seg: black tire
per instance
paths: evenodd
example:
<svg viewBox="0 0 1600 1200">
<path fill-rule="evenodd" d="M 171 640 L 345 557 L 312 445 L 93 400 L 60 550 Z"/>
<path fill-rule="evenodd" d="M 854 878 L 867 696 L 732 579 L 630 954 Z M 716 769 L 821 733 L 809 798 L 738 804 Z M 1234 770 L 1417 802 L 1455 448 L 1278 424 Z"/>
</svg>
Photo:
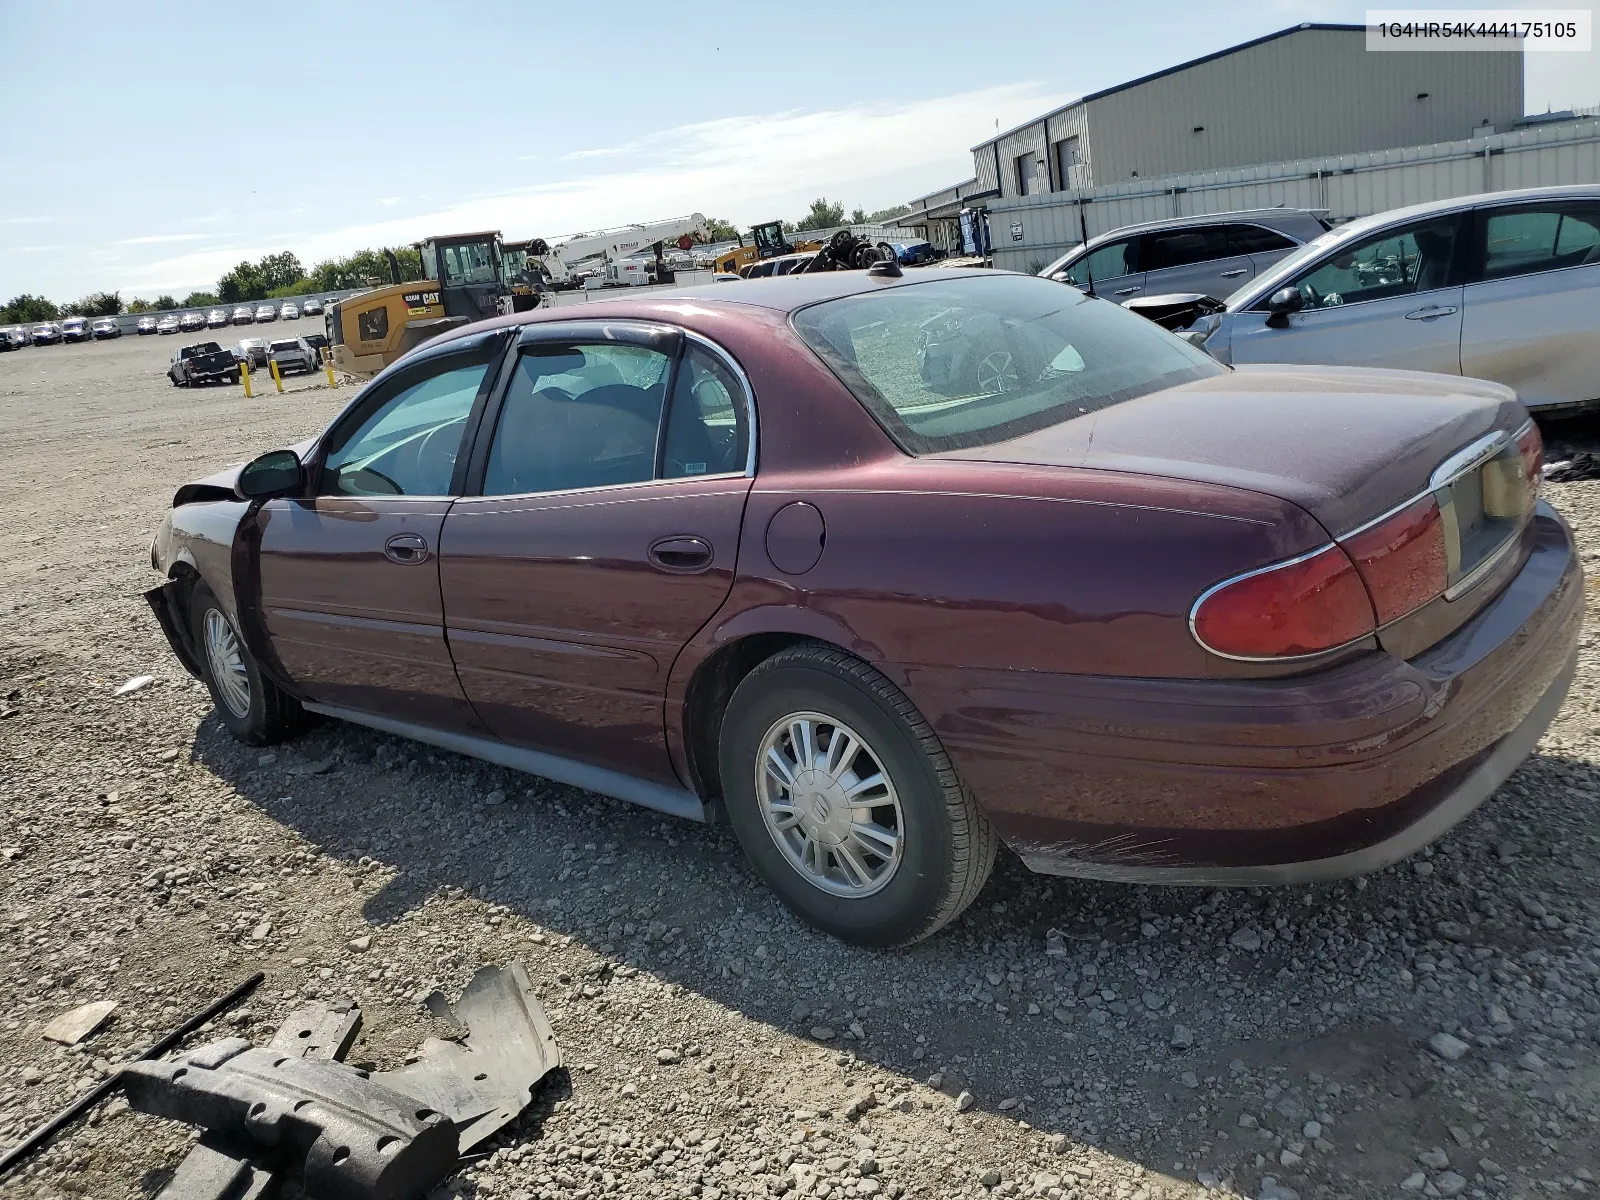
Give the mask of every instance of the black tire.
<svg viewBox="0 0 1600 1200">
<path fill-rule="evenodd" d="M 813 926 L 851 944 L 881 947 L 907 944 L 926 938 L 955 918 L 978 896 L 993 866 L 998 841 L 992 826 L 960 781 L 937 736 L 908 698 L 878 671 L 838 649 L 804 643 L 778 653 L 751 670 L 730 698 L 722 725 L 719 752 L 722 788 L 729 821 L 757 872 L 788 908 Z M 835 894 L 807 878 L 778 846 L 777 835 L 769 831 L 757 793 L 756 770 L 761 743 L 788 715 L 814 712 L 855 729 L 899 796 L 901 859 L 877 892 L 859 897 Z"/>
<path fill-rule="evenodd" d="M 271 745 L 291 737 L 308 725 L 308 716 L 298 702 L 262 676 L 259 666 L 210 589 L 204 584 L 196 584 L 189 603 L 189 624 L 192 643 L 219 720 L 239 742 L 255 746 Z M 244 677 L 248 687 L 248 701 L 242 712 L 231 702 L 215 676 L 214 656 L 209 652 L 206 629 L 208 615 L 215 613 L 233 634 Z"/>
<path fill-rule="evenodd" d="M 237 370 L 228 374 L 228 382 L 232 385 L 238 385 L 240 382 L 240 374 Z"/>
</svg>

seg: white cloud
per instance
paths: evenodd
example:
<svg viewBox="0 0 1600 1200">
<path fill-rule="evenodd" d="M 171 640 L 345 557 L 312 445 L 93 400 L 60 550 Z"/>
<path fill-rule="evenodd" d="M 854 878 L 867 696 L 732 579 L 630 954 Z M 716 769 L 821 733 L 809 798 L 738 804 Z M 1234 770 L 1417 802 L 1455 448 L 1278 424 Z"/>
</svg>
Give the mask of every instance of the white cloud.
<svg viewBox="0 0 1600 1200">
<path fill-rule="evenodd" d="M 30 224 L 49 223 L 54 219 L 48 216 L 28 216 L 26 217 L 17 217 L 0 219 L 0 224 L 12 225 L 15 224 Z"/>
<path fill-rule="evenodd" d="M 627 145 L 582 151 L 568 158 L 613 160 L 608 169 L 495 193 L 464 197 L 419 214 L 307 231 L 291 242 L 267 236 L 241 239 L 230 247 L 198 251 L 128 269 L 124 279 L 107 282 L 129 294 L 209 285 L 239 261 L 289 247 L 307 264 L 370 246 L 405 244 L 433 234 L 490 228 L 514 238 L 547 237 L 698 211 L 749 226 L 752 222 L 799 216 L 818 195 L 874 210 L 971 177 L 971 147 L 1000 128 L 1010 128 L 1069 99 L 1037 84 L 1017 84 L 910 102 L 730 117 L 677 127 Z"/>
<path fill-rule="evenodd" d="M 376 201 L 378 205 L 388 207 L 399 204 L 399 197 L 392 196 L 380 198 Z"/>
<path fill-rule="evenodd" d="M 166 234 L 147 235 L 119 240 L 116 244 L 123 245 L 136 245 L 174 243 L 197 240 L 202 240 L 212 235 L 193 233 L 170 233 Z"/>
</svg>

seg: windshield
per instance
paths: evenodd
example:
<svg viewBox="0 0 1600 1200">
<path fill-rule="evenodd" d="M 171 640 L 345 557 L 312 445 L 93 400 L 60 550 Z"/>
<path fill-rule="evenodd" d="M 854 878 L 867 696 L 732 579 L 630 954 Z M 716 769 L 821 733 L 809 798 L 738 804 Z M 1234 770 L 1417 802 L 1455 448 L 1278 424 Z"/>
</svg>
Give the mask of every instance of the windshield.
<svg viewBox="0 0 1600 1200">
<path fill-rule="evenodd" d="M 906 451 L 920 455 L 996 443 L 1158 390 L 1216 375 L 1226 370 L 1208 356 L 1134 313 L 1053 282 L 1024 275 L 993 275 L 912 285 L 829 301 L 799 310 L 793 317 L 796 330 Z"/>
</svg>

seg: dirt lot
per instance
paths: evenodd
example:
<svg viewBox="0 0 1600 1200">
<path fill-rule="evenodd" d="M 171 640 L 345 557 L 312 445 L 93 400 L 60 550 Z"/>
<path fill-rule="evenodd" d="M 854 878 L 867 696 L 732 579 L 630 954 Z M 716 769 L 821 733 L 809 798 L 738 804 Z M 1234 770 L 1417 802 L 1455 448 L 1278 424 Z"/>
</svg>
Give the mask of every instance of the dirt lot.
<svg viewBox="0 0 1600 1200">
<path fill-rule="evenodd" d="M 420 999 L 436 984 L 454 996 L 479 964 L 522 958 L 539 986 L 567 1059 L 530 1109 L 440 1194 L 489 1197 L 1014 1196 L 1169 1200 L 1209 1189 L 1253 1197 L 1595 1195 L 1600 1164 L 1600 720 L 1592 624 L 1575 693 L 1536 755 L 1481 812 L 1429 853 L 1366 880 L 1311 888 L 1213 893 L 1042 880 L 1004 857 L 984 895 L 960 922 L 930 942 L 897 954 L 848 949 L 798 925 L 756 884 L 728 831 L 683 824 L 560 786 L 333 723 L 266 754 L 231 742 L 169 652 L 138 593 L 151 585 L 148 542 L 175 484 L 314 431 L 353 393 L 305 380 L 247 401 L 238 388 L 173 390 L 162 375 L 174 337 L 0 355 L 0 545 L 0 1146 L 18 1137 L 187 1013 L 260 967 L 268 982 L 223 1028 L 265 1041 L 283 1013 L 305 996 L 354 997 L 367 1019 L 351 1061 L 400 1063 L 428 1032 Z M 3 1183 L 5 1196 L 152 1196 L 179 1159 L 190 1134 L 112 1101 Z M 45 1020 L 102 997 L 119 1005 L 102 1030 L 74 1051 L 40 1038 Z M 1600 483 L 1548 486 L 1594 560 L 1600 559 Z M 117 685 L 146 673 L 156 682 L 119 698 Z"/>
</svg>

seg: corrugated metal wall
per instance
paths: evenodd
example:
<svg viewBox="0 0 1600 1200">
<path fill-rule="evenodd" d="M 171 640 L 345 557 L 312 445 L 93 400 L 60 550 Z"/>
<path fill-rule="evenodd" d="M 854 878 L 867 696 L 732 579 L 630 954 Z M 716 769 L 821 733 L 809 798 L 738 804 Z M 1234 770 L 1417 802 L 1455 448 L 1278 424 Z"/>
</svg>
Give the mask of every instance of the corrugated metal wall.
<svg viewBox="0 0 1600 1200">
<path fill-rule="evenodd" d="M 1047 159 L 1054 191 L 1074 186 L 1103 186 L 1127 179 L 1321 155 L 1341 154 L 1469 137 L 1485 123 L 1505 129 L 1523 114 L 1523 55 L 1516 53 L 1368 53 L 1364 31 L 1305 28 L 1050 113 L 974 148 L 974 168 L 983 189 L 998 188 L 1005 199 L 1017 197 L 1016 159 L 1024 153 Z M 1073 134 L 1080 136 L 1085 179 L 1062 181 L 1054 156 L 1056 143 Z"/>
<path fill-rule="evenodd" d="M 1226 170 L 1135 180 L 1085 191 L 1084 217 L 1090 237 L 1132 224 L 1182 215 L 1276 206 L 1326 208 L 1334 221 L 1343 221 L 1416 203 L 1488 191 L 1572 183 L 1600 183 L 1600 121 L 1591 120 L 1538 126 L 1508 134 L 1368 153 L 1307 159 Z M 1036 269 L 1079 241 L 1079 208 L 1068 194 L 989 201 L 989 219 L 995 266 L 1018 271 Z"/>
<path fill-rule="evenodd" d="M 1466 138 L 1485 122 L 1504 128 L 1523 114 L 1523 56 L 1519 53 L 1378 53 L 1365 50 L 1365 31 L 1306 29 L 1088 102 L 1095 145 L 1094 186 L 1103 186 L 1133 177 L 1354 152 Z"/>
</svg>

